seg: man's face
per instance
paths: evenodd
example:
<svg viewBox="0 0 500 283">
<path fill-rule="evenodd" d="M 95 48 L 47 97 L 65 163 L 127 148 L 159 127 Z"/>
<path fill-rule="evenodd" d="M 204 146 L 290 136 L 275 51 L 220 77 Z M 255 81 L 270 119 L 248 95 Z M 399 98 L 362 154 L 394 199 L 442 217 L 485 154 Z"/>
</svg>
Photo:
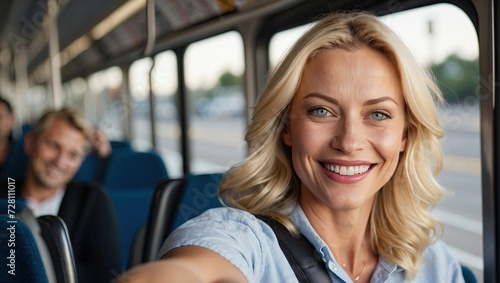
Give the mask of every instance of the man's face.
<svg viewBox="0 0 500 283">
<path fill-rule="evenodd" d="M 67 122 L 61 119 L 56 119 L 48 123 L 46 130 L 37 138 L 32 135 L 27 143 L 26 150 L 30 160 L 28 175 L 27 178 L 31 177 L 38 186 L 48 189 L 58 189 L 64 187 L 73 177 L 83 161 L 86 151 L 87 141 L 83 133 L 77 129 L 73 127 Z"/>
</svg>

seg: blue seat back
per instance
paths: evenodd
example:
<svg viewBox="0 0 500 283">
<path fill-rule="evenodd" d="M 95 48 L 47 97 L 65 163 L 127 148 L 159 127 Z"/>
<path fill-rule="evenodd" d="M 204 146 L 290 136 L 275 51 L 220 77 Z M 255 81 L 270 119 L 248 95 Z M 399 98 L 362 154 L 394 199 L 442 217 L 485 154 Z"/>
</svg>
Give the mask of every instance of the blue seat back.
<svg viewBox="0 0 500 283">
<path fill-rule="evenodd" d="M 14 199 L 12 198 L 7 198 L 1 197 L 0 200 L 0 205 L 1 209 L 0 210 L 0 214 L 5 215 L 10 214 L 13 212 L 12 211 L 16 214 L 21 212 L 22 211 L 27 208 L 27 205 L 24 199 L 18 197 Z"/>
<path fill-rule="evenodd" d="M 24 135 L 17 140 L 13 141 L 3 169 L 0 174 L 2 179 L 8 177 L 16 179 L 23 179 L 27 168 L 28 161 L 28 157 L 24 150 Z"/>
<path fill-rule="evenodd" d="M 148 221 L 145 232 L 144 241 L 142 245 L 142 262 L 149 262 L 155 260 L 157 253 L 166 237 L 176 228 L 186 221 L 201 214 L 208 209 L 222 206 L 218 199 L 218 189 L 224 173 L 212 173 L 214 174 L 188 175 L 180 179 L 165 179 L 157 185 L 151 204 Z"/>
<path fill-rule="evenodd" d="M 19 281 L 10 281 L 13 277 L 3 278 L 0 274 L 1 282 L 36 282 L 40 276 L 47 277 L 46 281 L 42 278 L 40 282 L 50 281 L 48 278 L 52 278 L 59 282 L 72 283 L 77 281 L 73 254 L 68 232 L 65 223 L 60 217 L 52 215 L 48 215 L 36 218 L 28 208 L 24 198 L 0 198 L 0 207 L 5 208 L 0 211 L 0 217 L 7 218 L 6 225 L 15 225 L 15 241 L 13 242 L 16 258 L 20 256 L 25 256 L 18 253 L 17 248 L 20 244 L 24 249 L 25 242 L 34 258 L 34 264 L 37 266 L 28 266 L 32 271 L 37 273 L 33 275 L 26 275 L 34 280 L 29 280 L 24 274 Z M 30 257 L 21 259 L 20 263 L 24 266 L 29 264 Z M 50 277 L 44 267 L 45 265 L 49 268 L 53 268 L 53 273 Z M 3 238 L 0 238 L 0 242 L 3 242 Z M 46 261 L 44 263 L 44 251 Z M 36 237 L 39 237 L 38 244 Z M 21 240 L 18 241 L 19 234 Z M 5 274 L 8 270 L 4 273 L 2 269 L 2 274 Z M 37 258 L 40 258 L 40 264 Z M 11 236 L 8 232 L 7 236 Z"/>
<path fill-rule="evenodd" d="M 169 228 L 169 233 L 188 220 L 193 218 L 199 215 L 208 209 L 222 206 L 218 198 L 218 188 L 223 176 L 223 173 L 213 173 L 215 174 L 187 175 L 185 178 L 185 184 L 177 207 L 172 216 L 171 224 Z"/>
<path fill-rule="evenodd" d="M 102 182 L 106 169 L 108 161 L 108 158 L 100 158 L 95 152 L 91 152 L 86 156 L 79 169 L 76 173 L 73 179 L 75 181 L 95 181 Z M 116 156 L 121 151 L 132 151 L 129 141 L 116 141 L 114 140 L 110 142 L 112 149 Z"/>
<path fill-rule="evenodd" d="M 477 280 L 474 274 L 471 269 L 464 265 L 461 265 L 462 272 L 464 279 L 465 283 L 477 283 Z"/>
<path fill-rule="evenodd" d="M 126 268 L 129 261 L 129 257 L 133 244 L 134 237 L 141 228 L 146 226 L 150 204 L 156 185 L 162 180 L 168 177 L 167 171 L 162 159 L 156 152 L 139 152 L 128 150 L 114 150 L 107 162 L 106 168 L 101 182 L 104 186 L 109 194 L 114 204 L 118 221 L 122 257 L 122 261 Z"/>
<path fill-rule="evenodd" d="M 99 158 L 96 153 L 91 153 L 86 156 L 79 169 L 75 174 L 74 178 L 72 179 L 75 181 L 92 181 L 96 180 L 97 175 L 98 171 L 98 167 L 100 162 Z"/>
<path fill-rule="evenodd" d="M 150 187 L 153 188 L 161 180 L 168 177 L 167 170 L 163 161 L 159 155 L 155 151 L 145 152 L 141 152 L 129 150 L 114 150 L 108 159 L 106 167 L 101 180 L 99 180 L 107 189 L 121 189 Z"/>
<path fill-rule="evenodd" d="M 4 236 L 0 238 L 1 249 L 0 247 L 0 258 L 8 260 L 6 264 L 0 264 L 0 282 L 24 283 L 25 282 L 48 282 L 48 280 L 40 254 L 34 238 L 31 231 L 27 225 L 18 219 L 11 219 L 8 215 L 2 214 L 0 217 L 0 230 Z"/>
<path fill-rule="evenodd" d="M 12 142 L 4 167 L 0 173 L 0 178 L 6 178 L 8 177 L 18 179 L 23 179 L 27 168 L 28 161 L 28 157 L 24 150 L 24 140 L 27 133 L 33 128 L 32 124 L 23 124 L 20 131 Z"/>
<path fill-rule="evenodd" d="M 124 140 L 112 140 L 110 142 L 112 149 L 127 149 L 131 150 L 131 146 L 129 142 L 130 141 Z"/>
</svg>

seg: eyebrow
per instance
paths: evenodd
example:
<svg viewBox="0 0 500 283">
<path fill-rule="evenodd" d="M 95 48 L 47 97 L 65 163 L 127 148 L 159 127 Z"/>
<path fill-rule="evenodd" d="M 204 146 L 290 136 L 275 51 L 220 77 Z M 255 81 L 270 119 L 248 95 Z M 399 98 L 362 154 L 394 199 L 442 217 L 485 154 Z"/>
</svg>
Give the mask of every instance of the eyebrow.
<svg viewBox="0 0 500 283">
<path fill-rule="evenodd" d="M 334 104 L 339 105 L 339 104 L 338 100 L 329 96 L 321 94 L 322 93 L 311 93 L 307 95 L 303 98 L 306 99 L 312 97 L 314 97 L 326 100 Z"/>
<path fill-rule="evenodd" d="M 363 104 L 364 106 L 368 105 L 372 105 L 380 103 L 386 101 L 391 101 L 398 106 L 400 105 L 395 101 L 395 100 L 390 97 L 386 96 L 382 97 L 365 101 Z"/>
<path fill-rule="evenodd" d="M 386 96 L 378 98 L 368 100 L 363 103 L 363 106 L 372 105 L 373 105 L 386 101 L 391 101 L 395 104 L 399 106 L 399 105 L 393 98 Z M 339 104 L 338 100 L 329 96 L 321 94 L 322 93 L 311 93 L 307 95 L 306 95 L 304 99 L 311 97 L 315 97 L 326 100 L 334 104 L 339 105 Z"/>
</svg>

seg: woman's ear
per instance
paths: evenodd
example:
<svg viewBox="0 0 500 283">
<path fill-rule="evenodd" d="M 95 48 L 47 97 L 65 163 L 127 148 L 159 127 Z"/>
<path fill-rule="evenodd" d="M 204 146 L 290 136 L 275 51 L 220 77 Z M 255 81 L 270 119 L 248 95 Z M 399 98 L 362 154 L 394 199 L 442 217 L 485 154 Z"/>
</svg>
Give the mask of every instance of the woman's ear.
<svg viewBox="0 0 500 283">
<path fill-rule="evenodd" d="M 400 146 L 400 151 L 401 153 L 405 151 L 407 142 L 407 131 L 405 130 L 404 134 L 403 132 L 402 140 Z"/>
</svg>

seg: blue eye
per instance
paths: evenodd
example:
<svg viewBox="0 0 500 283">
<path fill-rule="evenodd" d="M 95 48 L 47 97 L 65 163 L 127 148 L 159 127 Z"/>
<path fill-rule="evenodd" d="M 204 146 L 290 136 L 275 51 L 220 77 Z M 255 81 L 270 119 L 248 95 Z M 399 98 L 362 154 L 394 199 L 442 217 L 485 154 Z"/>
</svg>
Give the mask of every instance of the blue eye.
<svg viewBox="0 0 500 283">
<path fill-rule="evenodd" d="M 378 111 L 377 112 L 373 112 L 371 115 L 371 117 L 375 120 L 381 121 L 387 119 L 388 117 L 388 115 L 382 112 Z"/>
<path fill-rule="evenodd" d="M 312 109 L 309 112 L 314 115 L 318 117 L 326 117 L 330 115 L 331 115 L 329 111 L 327 109 L 320 107 Z"/>
</svg>

